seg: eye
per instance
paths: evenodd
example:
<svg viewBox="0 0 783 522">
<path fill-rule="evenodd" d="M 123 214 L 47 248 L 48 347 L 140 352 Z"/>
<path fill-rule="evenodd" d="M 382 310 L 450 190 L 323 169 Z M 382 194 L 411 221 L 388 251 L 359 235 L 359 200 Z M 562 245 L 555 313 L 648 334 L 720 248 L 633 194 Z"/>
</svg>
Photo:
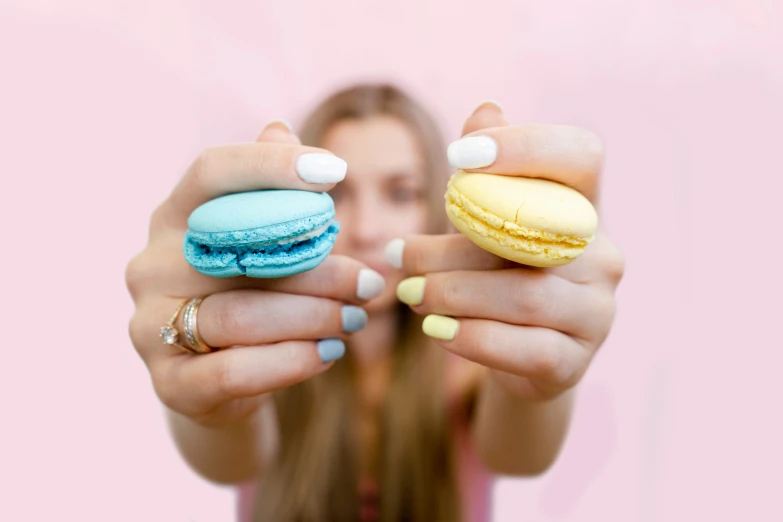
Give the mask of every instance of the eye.
<svg viewBox="0 0 783 522">
<path fill-rule="evenodd" d="M 391 199 L 396 202 L 404 203 L 416 201 L 423 197 L 422 191 L 420 189 L 413 187 L 399 186 L 393 188 L 391 192 Z"/>
</svg>

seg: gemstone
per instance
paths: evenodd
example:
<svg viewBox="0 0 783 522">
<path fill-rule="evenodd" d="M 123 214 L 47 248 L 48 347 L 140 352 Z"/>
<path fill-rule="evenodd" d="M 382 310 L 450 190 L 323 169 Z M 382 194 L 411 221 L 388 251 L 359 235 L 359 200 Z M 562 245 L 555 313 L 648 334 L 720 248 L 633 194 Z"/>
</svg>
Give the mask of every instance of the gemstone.
<svg viewBox="0 0 783 522">
<path fill-rule="evenodd" d="M 178 339 L 178 331 L 172 326 L 165 326 L 161 328 L 160 335 L 162 338 L 164 343 L 170 345 L 176 343 Z"/>
</svg>

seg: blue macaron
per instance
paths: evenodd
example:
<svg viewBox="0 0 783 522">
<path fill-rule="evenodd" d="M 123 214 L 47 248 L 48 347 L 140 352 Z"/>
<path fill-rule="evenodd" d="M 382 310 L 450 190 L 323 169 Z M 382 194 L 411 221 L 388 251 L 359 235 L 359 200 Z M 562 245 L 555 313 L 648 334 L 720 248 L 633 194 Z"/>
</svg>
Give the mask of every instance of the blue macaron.
<svg viewBox="0 0 783 522">
<path fill-rule="evenodd" d="M 288 276 L 313 269 L 326 259 L 334 244 L 340 225 L 335 219 L 333 200 L 325 193 L 291 190 L 266 190 L 226 195 L 207 202 L 193 211 L 188 220 L 188 227 L 183 246 L 186 261 L 201 273 L 215 277 L 230 277 L 242 275 L 259 278 L 272 278 Z"/>
</svg>

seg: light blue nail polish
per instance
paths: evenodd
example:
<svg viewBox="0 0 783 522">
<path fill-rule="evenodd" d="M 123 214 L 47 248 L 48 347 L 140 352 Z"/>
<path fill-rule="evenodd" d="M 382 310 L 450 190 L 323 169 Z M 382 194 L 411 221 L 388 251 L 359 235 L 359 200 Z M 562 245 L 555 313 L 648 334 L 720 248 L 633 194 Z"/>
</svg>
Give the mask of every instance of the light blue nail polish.
<svg viewBox="0 0 783 522">
<path fill-rule="evenodd" d="M 345 345 L 343 341 L 339 339 L 325 339 L 318 342 L 317 345 L 318 353 L 320 358 L 323 363 L 327 363 L 341 358 L 345 352 Z"/>
<path fill-rule="evenodd" d="M 366 312 L 362 307 L 347 305 L 342 307 L 341 311 L 342 321 L 342 331 L 346 333 L 353 333 L 361 330 L 367 325 L 368 316 Z"/>
</svg>

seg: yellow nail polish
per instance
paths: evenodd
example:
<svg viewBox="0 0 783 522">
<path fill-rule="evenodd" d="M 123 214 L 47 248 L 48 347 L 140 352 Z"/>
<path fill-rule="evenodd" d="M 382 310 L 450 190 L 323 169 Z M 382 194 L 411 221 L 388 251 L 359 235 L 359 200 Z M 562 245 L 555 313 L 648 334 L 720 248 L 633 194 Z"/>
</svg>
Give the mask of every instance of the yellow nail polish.
<svg viewBox="0 0 783 522">
<path fill-rule="evenodd" d="M 398 299 L 404 303 L 413 306 L 418 305 L 422 303 L 426 279 L 425 277 L 418 276 L 405 279 L 398 284 L 396 292 Z"/>
<path fill-rule="evenodd" d="M 459 327 L 459 321 L 450 317 L 438 315 L 429 315 L 424 319 L 422 327 L 425 334 L 431 337 L 442 340 L 449 341 L 453 340 L 457 335 Z"/>
</svg>

